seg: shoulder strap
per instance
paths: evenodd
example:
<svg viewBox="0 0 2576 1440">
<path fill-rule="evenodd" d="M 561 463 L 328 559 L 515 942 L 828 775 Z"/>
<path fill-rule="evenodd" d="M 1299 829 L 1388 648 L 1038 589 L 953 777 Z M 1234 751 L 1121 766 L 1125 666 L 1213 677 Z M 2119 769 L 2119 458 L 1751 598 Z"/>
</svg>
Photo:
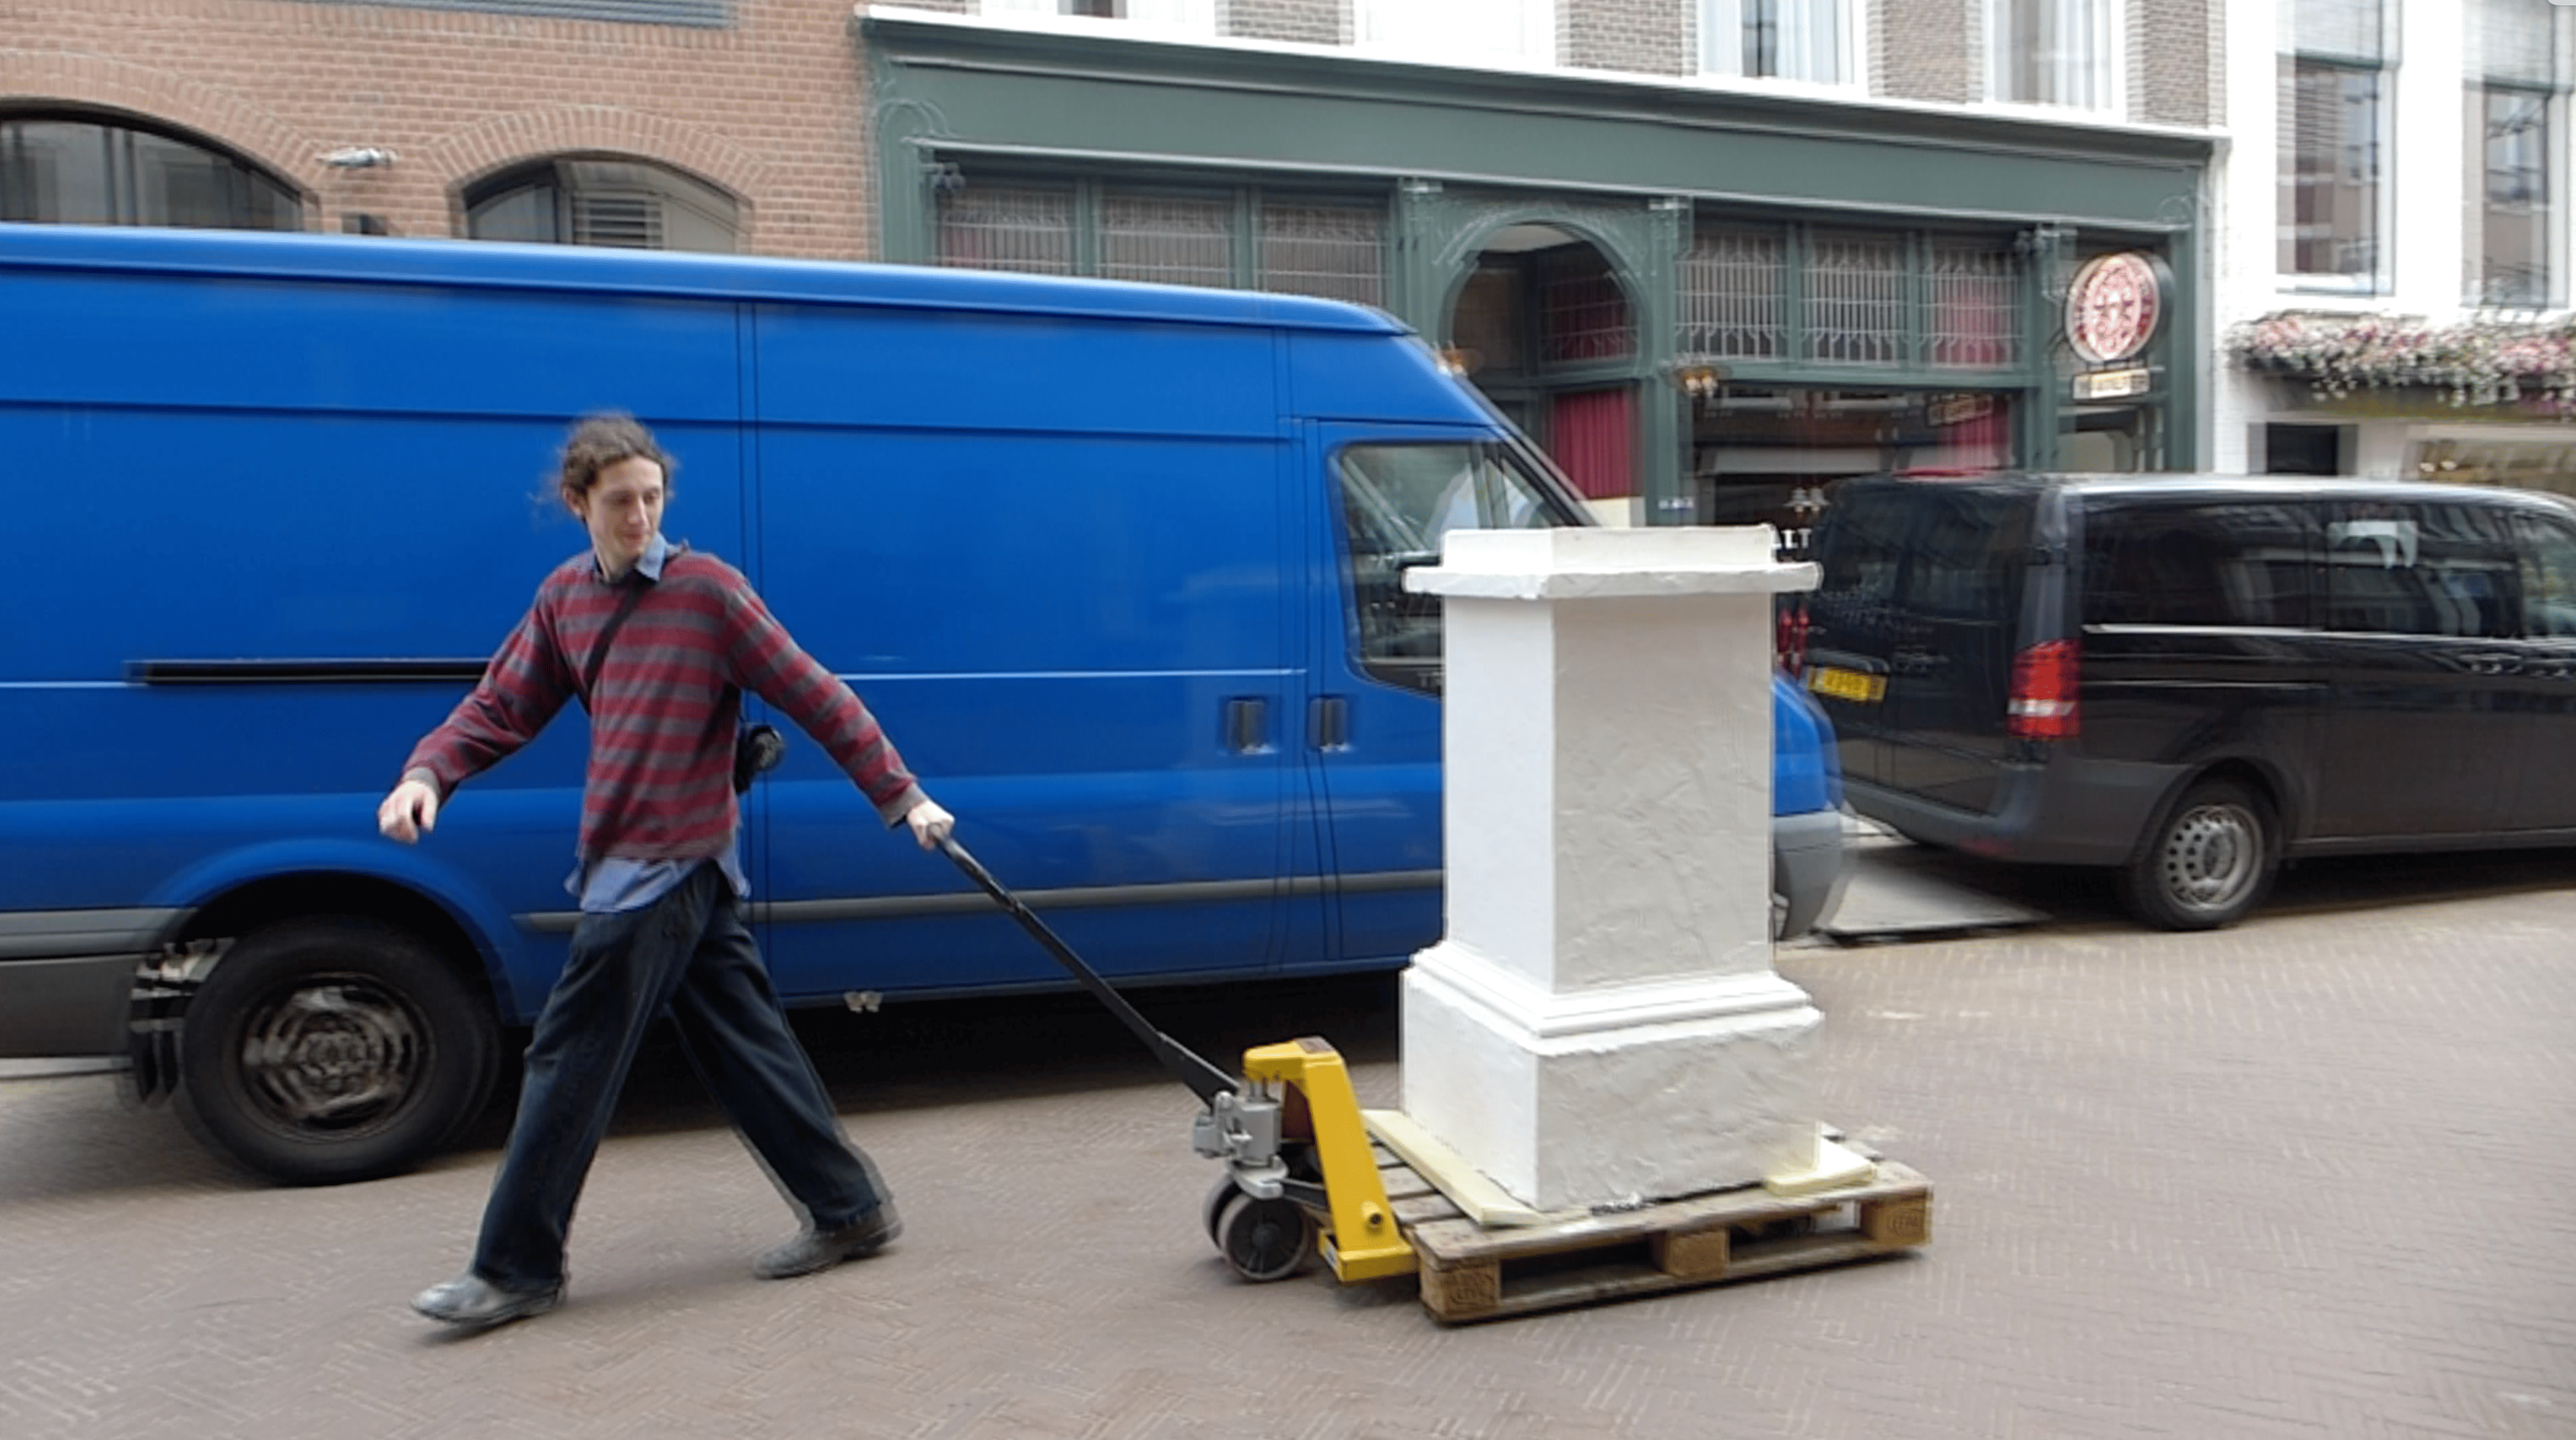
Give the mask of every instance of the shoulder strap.
<svg viewBox="0 0 2576 1440">
<path fill-rule="evenodd" d="M 630 570 L 621 587 L 623 592 L 616 609 L 603 628 L 594 646 L 584 670 L 579 696 L 586 710 L 590 709 L 590 696 L 595 690 L 604 661 L 616 634 L 638 603 L 647 583 Z"/>
</svg>

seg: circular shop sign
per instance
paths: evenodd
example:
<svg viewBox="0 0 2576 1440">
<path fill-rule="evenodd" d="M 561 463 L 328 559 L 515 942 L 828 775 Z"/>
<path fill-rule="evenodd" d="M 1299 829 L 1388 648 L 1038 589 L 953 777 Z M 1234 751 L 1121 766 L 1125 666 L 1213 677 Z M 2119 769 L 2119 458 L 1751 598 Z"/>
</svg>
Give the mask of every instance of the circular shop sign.
<svg viewBox="0 0 2576 1440">
<path fill-rule="evenodd" d="M 2065 334 L 2079 357 L 2091 364 L 2117 363 L 2137 356 L 2154 337 L 2163 317 L 2167 284 L 2163 265 L 2153 257 L 2139 252 L 2117 252 L 2094 257 L 2079 269 L 2070 286 L 2065 304 Z"/>
</svg>

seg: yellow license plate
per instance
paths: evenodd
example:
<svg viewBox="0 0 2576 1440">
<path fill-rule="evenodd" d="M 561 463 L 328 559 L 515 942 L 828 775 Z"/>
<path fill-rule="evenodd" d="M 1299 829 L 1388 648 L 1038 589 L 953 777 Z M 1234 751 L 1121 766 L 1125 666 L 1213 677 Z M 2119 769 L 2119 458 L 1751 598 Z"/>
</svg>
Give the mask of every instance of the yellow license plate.
<svg viewBox="0 0 2576 1440">
<path fill-rule="evenodd" d="M 1853 671 L 1837 667 L 1826 666 L 1810 669 L 1807 686 L 1815 693 L 1837 699 L 1857 703 L 1875 703 L 1883 699 L 1885 684 L 1884 676 Z"/>
</svg>

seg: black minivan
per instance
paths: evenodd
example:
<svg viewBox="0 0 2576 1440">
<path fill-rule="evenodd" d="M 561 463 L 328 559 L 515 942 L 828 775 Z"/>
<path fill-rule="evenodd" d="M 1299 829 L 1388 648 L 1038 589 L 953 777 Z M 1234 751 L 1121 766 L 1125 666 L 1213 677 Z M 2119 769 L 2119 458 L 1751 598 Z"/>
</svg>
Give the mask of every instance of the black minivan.
<svg viewBox="0 0 2576 1440">
<path fill-rule="evenodd" d="M 1803 678 L 1832 717 L 1851 805 L 1911 839 L 2002 859 L 2118 867 L 2125 904 L 2146 923 L 2185 930 L 2231 924 L 2257 905 L 2284 856 L 2576 843 L 2576 507 L 2538 493 L 2353 480 L 2269 480 L 2183 475 L 1871 477 L 1841 481 L 1813 541 L 1822 580 L 1790 631 L 1804 631 Z"/>
</svg>

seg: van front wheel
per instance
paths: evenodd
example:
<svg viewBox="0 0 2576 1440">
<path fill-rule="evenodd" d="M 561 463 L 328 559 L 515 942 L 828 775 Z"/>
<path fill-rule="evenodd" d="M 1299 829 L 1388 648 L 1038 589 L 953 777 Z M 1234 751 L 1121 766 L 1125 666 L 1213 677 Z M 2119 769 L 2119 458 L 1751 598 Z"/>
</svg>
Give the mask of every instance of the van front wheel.
<svg viewBox="0 0 2576 1440">
<path fill-rule="evenodd" d="M 2143 923 L 2170 930 L 2212 929 L 2234 924 L 2253 909 L 2267 891 L 2276 867 L 2278 836 L 2271 809 L 2260 796 L 2238 782 L 2209 779 L 2191 787 L 2171 809 L 2123 874 L 2122 895 L 2127 906 Z"/>
<path fill-rule="evenodd" d="M 439 1148 L 486 1099 L 497 1068 L 497 1032 L 488 1007 L 445 958 L 410 933 L 354 916 L 288 921 L 245 934 L 215 967 L 188 1005 L 180 1042 L 180 1112 L 202 1139 L 263 1176 L 289 1184 L 325 1184 L 373 1178 L 407 1169 Z"/>
</svg>

